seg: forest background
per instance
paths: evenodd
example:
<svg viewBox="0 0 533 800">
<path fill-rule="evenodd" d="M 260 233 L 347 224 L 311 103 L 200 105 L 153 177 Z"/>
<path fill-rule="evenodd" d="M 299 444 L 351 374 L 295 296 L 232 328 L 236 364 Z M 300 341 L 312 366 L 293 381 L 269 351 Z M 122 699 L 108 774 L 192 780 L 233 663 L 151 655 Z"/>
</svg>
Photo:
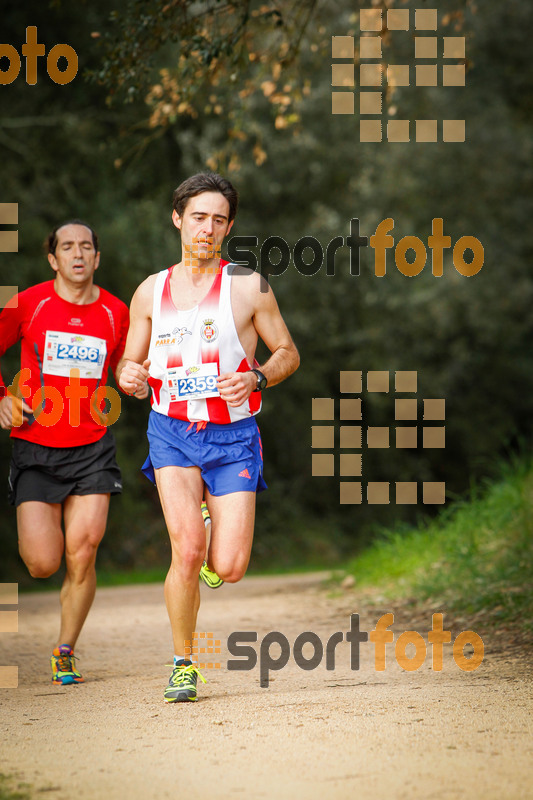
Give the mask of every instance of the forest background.
<svg viewBox="0 0 533 800">
<path fill-rule="evenodd" d="M 392 119 L 466 119 L 466 142 L 360 142 L 357 91 L 354 114 L 331 114 L 331 36 L 354 35 L 358 73 L 359 8 L 406 9 L 428 8 L 427 2 L 244 2 L 77 2 L 28 3 L 3 10 L 1 40 L 21 51 L 27 26 L 34 25 L 47 52 L 58 43 L 68 43 L 79 55 L 79 69 L 74 81 L 61 87 L 48 77 L 45 58 L 39 58 L 36 85 L 26 84 L 24 59 L 18 79 L 0 87 L 1 202 L 19 203 L 19 252 L 0 254 L 1 283 L 26 287 L 52 277 L 41 243 L 56 222 L 77 216 L 89 221 L 100 235 L 102 258 L 97 282 L 127 302 L 144 277 L 179 260 L 179 240 L 170 220 L 172 190 L 189 174 L 212 168 L 230 177 L 240 192 L 240 208 L 231 236 L 282 237 L 292 248 L 304 236 L 313 236 L 325 248 L 336 236 L 348 237 L 351 218 L 359 218 L 361 234 L 370 237 L 382 219 L 393 218 L 395 243 L 410 234 L 427 243 L 434 218 L 442 218 L 453 245 L 461 236 L 475 236 L 484 247 L 484 266 L 474 277 L 462 277 L 452 265 L 452 249 L 445 250 L 443 278 L 431 274 L 431 253 L 422 273 L 409 279 L 396 269 L 391 249 L 385 277 L 375 277 L 372 249 L 361 248 L 360 275 L 350 274 L 348 247 L 337 250 L 334 275 L 327 275 L 325 264 L 314 276 L 301 275 L 293 264 L 270 282 L 301 355 L 301 368 L 289 381 L 265 393 L 260 421 L 269 491 L 259 498 L 252 566 L 257 569 L 334 565 L 366 546 L 384 525 L 413 522 L 420 515 L 433 515 L 441 506 L 395 504 L 375 505 L 340 505 L 338 448 L 333 477 L 312 477 L 311 398 L 339 398 L 339 371 L 384 370 L 391 375 L 391 392 L 364 394 L 364 425 L 388 426 L 394 443 L 394 372 L 417 370 L 420 421 L 423 398 L 446 398 L 445 449 L 368 449 L 363 439 L 363 481 L 445 481 L 448 504 L 464 494 L 482 478 L 494 476 L 511 453 L 528 451 L 531 442 L 533 289 L 531 265 L 533 69 L 529 52 L 533 7 L 524 0 L 431 1 L 438 10 L 438 36 L 466 37 L 466 87 L 384 86 L 383 122 Z M 99 553 L 99 567 L 116 571 L 160 569 L 168 562 L 169 548 L 156 492 L 138 470 L 145 457 L 148 405 L 122 396 L 122 414 L 113 428 L 124 478 L 124 494 L 112 502 L 108 531 Z M 0 580 L 28 581 L 16 552 L 15 513 L 5 501 L 0 522 Z M 383 63 L 415 65 L 412 25 L 408 32 L 382 30 Z M 0 439 L 1 481 L 7 481 L 10 444 L 6 433 Z M 16 348 L 1 360 L 6 382 L 18 371 Z"/>
</svg>

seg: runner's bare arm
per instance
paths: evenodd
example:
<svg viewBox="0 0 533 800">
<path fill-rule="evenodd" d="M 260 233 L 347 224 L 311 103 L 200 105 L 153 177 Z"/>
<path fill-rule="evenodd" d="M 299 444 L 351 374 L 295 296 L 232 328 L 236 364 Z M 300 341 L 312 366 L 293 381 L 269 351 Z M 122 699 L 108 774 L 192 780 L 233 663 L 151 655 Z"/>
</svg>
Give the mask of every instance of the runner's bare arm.
<svg viewBox="0 0 533 800">
<path fill-rule="evenodd" d="M 137 393 L 141 398 L 147 396 L 148 392 L 147 388 L 148 370 L 150 363 L 147 359 L 151 335 L 151 321 L 153 290 L 156 276 L 150 276 L 137 289 L 132 299 L 130 307 L 130 325 L 124 355 L 117 367 L 118 383 L 123 390 L 130 394 Z"/>
<path fill-rule="evenodd" d="M 129 329 L 129 309 L 124 305 L 124 312 L 121 316 L 120 321 L 121 331 L 118 343 L 110 358 L 110 367 L 113 371 L 117 385 L 119 385 L 119 379 L 121 370 L 124 364 L 123 358 L 126 344 L 127 336 Z M 134 393 L 137 400 L 145 399 L 149 394 L 149 387 L 146 381 L 141 388 Z"/>
<path fill-rule="evenodd" d="M 251 300 L 252 314 L 252 323 L 255 330 L 271 352 L 271 356 L 259 369 L 265 376 L 269 387 L 279 383 L 291 375 L 298 368 L 300 361 L 298 352 L 280 312 L 276 299 L 270 287 L 265 291 L 260 291 L 262 277 L 253 275 L 246 277 L 247 284 L 241 282 Z M 254 373 L 248 372 L 225 373 L 219 377 L 218 388 L 221 396 L 231 407 L 237 407 L 246 401 L 256 387 L 257 379 Z"/>
<path fill-rule="evenodd" d="M 260 369 L 268 380 L 268 386 L 273 386 L 284 380 L 296 371 L 300 363 L 299 354 L 281 314 L 273 292 L 269 287 L 268 293 L 260 293 L 259 299 L 253 319 L 254 326 L 259 336 L 271 352 L 271 356 Z"/>
</svg>

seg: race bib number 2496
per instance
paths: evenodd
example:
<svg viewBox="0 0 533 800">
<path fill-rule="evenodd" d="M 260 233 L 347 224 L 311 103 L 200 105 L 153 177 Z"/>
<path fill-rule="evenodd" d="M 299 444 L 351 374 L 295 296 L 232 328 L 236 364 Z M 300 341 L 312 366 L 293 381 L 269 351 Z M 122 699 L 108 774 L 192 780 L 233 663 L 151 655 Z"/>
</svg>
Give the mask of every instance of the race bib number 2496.
<svg viewBox="0 0 533 800">
<path fill-rule="evenodd" d="M 72 368 L 80 369 L 80 379 L 97 379 L 101 378 L 107 352 L 106 341 L 97 337 L 85 335 L 54 331 L 47 331 L 43 359 L 43 373 L 68 377 Z"/>
</svg>

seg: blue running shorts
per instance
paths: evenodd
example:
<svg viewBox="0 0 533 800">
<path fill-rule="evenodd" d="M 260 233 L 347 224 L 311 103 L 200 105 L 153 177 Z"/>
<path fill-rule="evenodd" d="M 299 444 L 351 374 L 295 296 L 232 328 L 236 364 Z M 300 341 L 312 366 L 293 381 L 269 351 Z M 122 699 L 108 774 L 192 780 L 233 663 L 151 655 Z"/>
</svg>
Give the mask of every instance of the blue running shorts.
<svg viewBox="0 0 533 800">
<path fill-rule="evenodd" d="M 199 467 L 205 484 L 212 495 L 219 496 L 241 491 L 261 492 L 268 487 L 263 479 L 263 463 L 261 439 L 255 416 L 227 424 L 203 423 L 198 424 L 168 417 L 152 410 L 150 414 L 147 433 L 149 444 L 149 455 L 142 467 L 142 472 L 155 484 L 154 470 L 166 466 Z"/>
</svg>

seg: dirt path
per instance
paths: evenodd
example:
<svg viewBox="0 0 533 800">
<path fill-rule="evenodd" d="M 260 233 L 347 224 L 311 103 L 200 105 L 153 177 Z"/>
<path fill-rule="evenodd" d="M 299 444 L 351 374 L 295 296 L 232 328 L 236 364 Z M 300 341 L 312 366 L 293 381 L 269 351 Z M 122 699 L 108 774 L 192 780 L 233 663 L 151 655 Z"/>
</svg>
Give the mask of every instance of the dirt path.
<svg viewBox="0 0 533 800">
<path fill-rule="evenodd" d="M 345 641 L 337 646 L 335 670 L 327 672 L 324 661 L 312 671 L 300 670 L 292 656 L 292 643 L 301 632 L 312 630 L 325 642 L 335 631 L 349 631 L 351 611 L 361 613 L 361 630 L 372 631 L 380 615 L 395 608 L 366 607 L 354 592 L 333 599 L 321 586 L 320 576 L 246 578 L 241 584 L 212 592 L 204 588 L 199 626 L 222 640 L 222 670 L 205 669 L 198 704 L 164 705 L 161 695 L 169 676 L 170 638 L 161 585 L 100 589 L 77 649 L 86 684 L 62 689 L 50 683 L 46 664 L 58 621 L 58 594 L 21 595 L 19 633 L 0 635 L 0 664 L 20 664 L 18 689 L 0 690 L 2 735 L 0 771 L 25 780 L 51 800 L 131 800 L 186 797 L 192 800 L 227 800 L 231 798 L 350 798 L 379 800 L 406 798 L 509 800 L 533 797 L 533 764 L 531 659 L 497 652 L 485 638 L 485 659 L 475 672 L 463 672 L 457 667 L 447 644 L 442 672 L 432 671 L 430 648 L 424 664 L 414 672 L 403 671 L 394 660 L 394 644 L 387 644 L 387 669 L 375 671 L 373 643 L 362 643 L 360 670 L 350 669 L 350 645 Z M 269 688 L 259 687 L 259 666 L 250 671 L 228 671 L 227 636 L 233 631 L 258 631 L 258 646 L 269 631 L 281 631 L 291 644 L 291 656 L 285 669 L 272 673 Z M 395 614 L 395 640 L 404 629 L 416 629 L 425 636 L 432 622 L 429 610 L 427 617 L 414 619 Z M 303 656 L 309 658 L 313 649 L 307 644 Z"/>
</svg>

